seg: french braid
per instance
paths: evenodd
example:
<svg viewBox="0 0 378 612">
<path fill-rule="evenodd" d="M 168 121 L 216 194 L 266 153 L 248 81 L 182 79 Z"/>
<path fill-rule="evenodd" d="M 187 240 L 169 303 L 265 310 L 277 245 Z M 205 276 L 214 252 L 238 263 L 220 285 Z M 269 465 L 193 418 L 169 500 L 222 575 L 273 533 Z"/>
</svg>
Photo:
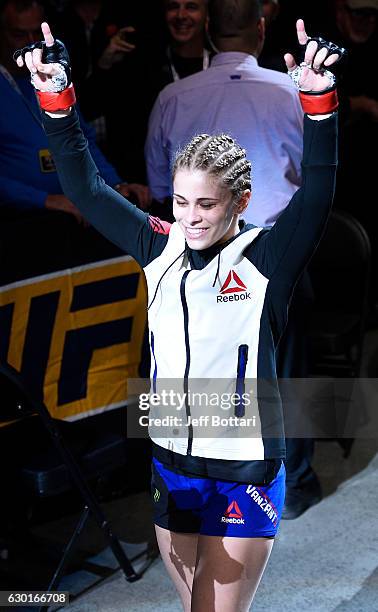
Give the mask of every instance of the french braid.
<svg viewBox="0 0 378 612">
<path fill-rule="evenodd" d="M 251 163 L 246 158 L 246 150 L 240 147 L 233 138 L 228 135 L 224 134 L 213 136 L 206 134 L 202 134 L 196 136 L 188 143 L 184 149 L 178 152 L 173 167 L 173 178 L 178 170 L 201 170 L 206 172 L 210 175 L 218 178 L 231 192 L 236 200 L 239 198 L 245 190 L 251 189 Z"/>
</svg>

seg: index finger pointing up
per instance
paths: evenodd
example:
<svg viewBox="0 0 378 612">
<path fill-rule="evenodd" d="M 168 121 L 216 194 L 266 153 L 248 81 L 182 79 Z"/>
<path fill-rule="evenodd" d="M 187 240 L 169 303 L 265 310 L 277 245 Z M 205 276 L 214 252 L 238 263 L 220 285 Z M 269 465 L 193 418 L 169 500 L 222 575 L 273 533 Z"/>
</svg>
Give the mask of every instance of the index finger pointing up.
<svg viewBox="0 0 378 612">
<path fill-rule="evenodd" d="M 296 24 L 297 28 L 297 31 L 298 41 L 300 45 L 304 45 L 307 43 L 308 37 L 305 28 L 304 21 L 301 19 L 299 19 Z"/>
<path fill-rule="evenodd" d="M 54 45 L 54 39 L 51 33 L 50 27 L 49 26 L 47 22 L 43 22 L 41 25 L 42 33 L 43 33 L 45 42 L 47 47 L 50 47 Z"/>
</svg>

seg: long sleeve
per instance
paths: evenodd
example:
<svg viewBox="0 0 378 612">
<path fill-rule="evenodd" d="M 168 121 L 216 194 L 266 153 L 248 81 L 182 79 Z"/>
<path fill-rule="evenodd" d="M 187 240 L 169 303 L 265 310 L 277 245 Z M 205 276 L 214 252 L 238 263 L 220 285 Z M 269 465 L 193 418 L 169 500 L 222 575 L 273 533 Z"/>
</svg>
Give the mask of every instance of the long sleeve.
<svg viewBox="0 0 378 612">
<path fill-rule="evenodd" d="M 334 196 L 337 161 L 337 115 L 333 114 L 330 118 L 317 121 L 305 117 L 304 128 L 304 147 L 302 163 L 302 185 L 292 198 L 288 206 L 281 214 L 271 230 L 264 233 L 248 251 L 246 255 L 267 278 L 272 282 L 291 289 L 309 261 L 324 231 Z"/>
<path fill-rule="evenodd" d="M 119 183 L 124 182 L 118 174 L 113 166 L 108 162 L 96 143 L 94 128 L 88 125 L 80 113 L 78 113 L 81 125 L 84 135 L 88 141 L 89 149 L 99 172 L 107 184 L 113 187 Z"/>
<path fill-rule="evenodd" d="M 169 224 L 165 224 L 143 212 L 106 184 L 104 180 L 99 174 L 98 170 L 88 150 L 88 145 L 80 126 L 75 109 L 68 117 L 54 119 L 43 113 L 43 121 L 48 138 L 50 148 L 54 158 L 62 187 L 65 194 L 77 207 L 88 221 L 102 234 L 136 259 L 140 265 L 144 266 L 161 253 L 167 243 L 169 228 Z"/>
<path fill-rule="evenodd" d="M 164 143 L 162 136 L 162 115 L 160 95 L 156 101 L 152 110 L 149 121 L 148 130 L 145 148 L 145 154 L 148 182 L 149 187 L 153 198 L 161 202 L 167 197 L 171 195 L 171 187 L 170 189 L 171 177 L 169 155 Z"/>
</svg>

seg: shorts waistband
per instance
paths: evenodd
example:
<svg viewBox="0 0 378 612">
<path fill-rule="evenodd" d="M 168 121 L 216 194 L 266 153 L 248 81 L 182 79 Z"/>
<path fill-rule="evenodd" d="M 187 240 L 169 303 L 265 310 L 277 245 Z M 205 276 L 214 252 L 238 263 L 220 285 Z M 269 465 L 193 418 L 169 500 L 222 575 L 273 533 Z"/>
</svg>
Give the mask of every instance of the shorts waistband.
<svg viewBox="0 0 378 612">
<path fill-rule="evenodd" d="M 203 477 L 242 483 L 251 483 L 263 485 L 269 484 L 276 476 L 282 464 L 282 459 L 271 459 L 246 461 L 217 459 L 187 455 L 182 455 L 173 451 L 161 447 L 153 442 L 152 447 L 152 453 L 155 458 L 169 468 L 182 471 L 184 474 Z"/>
</svg>

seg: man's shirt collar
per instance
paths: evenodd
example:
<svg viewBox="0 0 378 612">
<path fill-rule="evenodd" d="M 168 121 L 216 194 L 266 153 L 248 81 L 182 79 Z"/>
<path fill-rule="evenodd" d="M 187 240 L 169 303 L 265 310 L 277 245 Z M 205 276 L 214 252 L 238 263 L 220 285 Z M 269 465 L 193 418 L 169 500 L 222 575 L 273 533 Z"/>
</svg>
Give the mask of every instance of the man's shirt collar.
<svg viewBox="0 0 378 612">
<path fill-rule="evenodd" d="M 216 54 L 213 58 L 211 62 L 211 67 L 215 67 L 222 66 L 239 64 L 249 68 L 258 66 L 257 59 L 253 56 L 247 53 L 241 52 L 233 52 L 221 52 Z"/>
</svg>

